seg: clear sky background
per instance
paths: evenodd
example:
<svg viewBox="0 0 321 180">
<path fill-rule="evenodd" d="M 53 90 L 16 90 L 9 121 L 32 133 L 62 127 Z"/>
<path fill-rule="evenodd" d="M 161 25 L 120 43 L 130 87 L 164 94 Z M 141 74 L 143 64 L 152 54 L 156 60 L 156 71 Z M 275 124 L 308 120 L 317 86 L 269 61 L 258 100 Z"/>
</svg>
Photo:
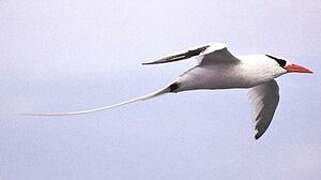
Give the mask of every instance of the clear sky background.
<svg viewBox="0 0 321 180">
<path fill-rule="evenodd" d="M 179 180 L 212 179 L 299 180 L 303 179 L 316 180 L 321 179 L 321 64 L 321 23 L 321 3 L 317 1 L 286 0 L 274 1 L 156 1 L 54 0 L 50 1 L 36 0 L 1 0 L 0 5 L 0 160 L 0 180 L 100 180 L 104 179 L 113 180 Z M 225 42 L 233 54 L 268 53 L 286 57 L 293 62 L 312 68 L 314 75 L 289 74 L 277 79 L 280 86 L 281 100 L 270 128 L 258 141 L 254 140 L 254 132 L 246 90 L 210 91 L 196 91 L 169 95 L 104 112 L 72 117 L 18 117 L 12 112 L 45 112 L 78 110 L 111 104 L 148 93 L 162 87 L 190 67 L 189 62 L 143 67 L 140 63 L 163 55 L 207 42 Z"/>
</svg>

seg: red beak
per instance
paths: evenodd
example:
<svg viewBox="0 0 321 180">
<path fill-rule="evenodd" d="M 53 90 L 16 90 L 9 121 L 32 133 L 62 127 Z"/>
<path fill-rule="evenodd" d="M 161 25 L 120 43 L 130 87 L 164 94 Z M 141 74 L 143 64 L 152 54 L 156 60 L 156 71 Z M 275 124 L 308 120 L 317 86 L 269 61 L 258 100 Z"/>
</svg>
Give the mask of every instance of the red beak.
<svg viewBox="0 0 321 180">
<path fill-rule="evenodd" d="M 288 73 L 292 73 L 296 72 L 297 73 L 313 73 L 312 71 L 302 66 L 294 64 L 290 64 L 290 65 L 285 66 L 285 70 L 286 69 Z"/>
</svg>

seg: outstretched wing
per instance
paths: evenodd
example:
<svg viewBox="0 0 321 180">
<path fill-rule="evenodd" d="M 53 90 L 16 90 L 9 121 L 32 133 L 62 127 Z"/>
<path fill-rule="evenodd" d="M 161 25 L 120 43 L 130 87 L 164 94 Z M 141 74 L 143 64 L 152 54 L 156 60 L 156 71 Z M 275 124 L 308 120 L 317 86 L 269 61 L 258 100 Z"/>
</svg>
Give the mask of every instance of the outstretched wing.
<svg viewBox="0 0 321 180">
<path fill-rule="evenodd" d="M 224 44 L 216 43 L 211 44 L 205 45 L 190 49 L 181 53 L 177 53 L 160 59 L 155 61 L 144 63 L 141 64 L 145 65 L 158 64 L 171 62 L 189 59 L 189 58 L 194 57 L 201 57 L 201 64 L 204 63 L 208 64 L 207 63 L 214 60 L 217 61 L 223 60 L 226 61 L 238 61 L 238 59 L 236 58 L 229 52 Z"/>
<path fill-rule="evenodd" d="M 279 101 L 279 88 L 276 81 L 272 80 L 263 84 L 262 84 L 250 89 L 249 94 L 249 98 L 252 108 L 253 116 L 255 123 L 256 123 L 255 128 L 257 132 L 255 136 L 255 140 L 261 137 L 267 129 L 269 126 L 272 120 Z"/>
</svg>

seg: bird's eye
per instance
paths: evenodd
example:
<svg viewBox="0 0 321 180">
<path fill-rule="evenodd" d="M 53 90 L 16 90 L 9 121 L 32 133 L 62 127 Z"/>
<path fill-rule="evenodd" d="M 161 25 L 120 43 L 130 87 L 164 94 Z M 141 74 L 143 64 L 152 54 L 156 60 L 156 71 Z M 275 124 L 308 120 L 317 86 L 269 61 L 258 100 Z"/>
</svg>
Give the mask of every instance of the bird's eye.
<svg viewBox="0 0 321 180">
<path fill-rule="evenodd" d="M 282 59 L 277 59 L 279 60 L 276 60 L 281 67 L 283 67 L 288 63 L 286 61 Z"/>
<path fill-rule="evenodd" d="M 285 60 L 271 56 L 272 55 L 265 55 L 268 57 L 274 60 L 282 67 L 286 66 L 287 62 Z"/>
</svg>

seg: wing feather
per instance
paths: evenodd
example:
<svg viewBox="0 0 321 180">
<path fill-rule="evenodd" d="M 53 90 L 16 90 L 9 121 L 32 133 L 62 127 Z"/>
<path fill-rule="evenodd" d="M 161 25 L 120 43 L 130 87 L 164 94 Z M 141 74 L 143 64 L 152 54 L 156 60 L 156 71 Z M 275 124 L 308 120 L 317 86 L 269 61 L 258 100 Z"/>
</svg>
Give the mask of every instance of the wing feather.
<svg viewBox="0 0 321 180">
<path fill-rule="evenodd" d="M 192 48 L 182 53 L 177 53 L 173 55 L 167 56 L 158 60 L 145 63 L 141 63 L 144 65 L 160 64 L 165 63 L 173 62 L 177 61 L 184 60 L 194 57 L 199 57 L 200 61 L 201 60 L 200 64 L 207 64 L 211 62 L 225 61 L 226 62 L 235 62 L 239 60 L 236 58 L 227 50 L 226 45 L 219 43 L 212 43 L 214 44 L 210 44 L 197 47 L 196 48 Z"/>
<path fill-rule="evenodd" d="M 255 129 L 257 132 L 255 136 L 255 140 L 261 137 L 265 132 L 269 126 L 272 120 L 279 101 L 279 88 L 276 81 L 272 80 L 263 84 L 262 84 L 250 89 L 249 94 L 249 98 L 252 108 L 253 118 L 256 124 Z"/>
<path fill-rule="evenodd" d="M 200 47 L 191 49 L 182 53 L 180 53 L 165 57 L 155 61 L 144 63 L 141 64 L 145 65 L 158 64 L 172 62 L 182 60 L 188 59 L 192 57 L 197 56 L 207 49 L 209 46 L 210 45 L 205 45 Z"/>
<path fill-rule="evenodd" d="M 234 56 L 228 51 L 227 47 L 221 47 L 221 48 L 217 50 L 213 50 L 210 48 L 207 50 L 210 52 L 204 52 L 202 57 L 200 63 L 201 66 L 210 65 L 220 63 L 238 63 L 239 61 L 239 59 Z M 213 48 L 216 49 L 218 48 Z"/>
</svg>

